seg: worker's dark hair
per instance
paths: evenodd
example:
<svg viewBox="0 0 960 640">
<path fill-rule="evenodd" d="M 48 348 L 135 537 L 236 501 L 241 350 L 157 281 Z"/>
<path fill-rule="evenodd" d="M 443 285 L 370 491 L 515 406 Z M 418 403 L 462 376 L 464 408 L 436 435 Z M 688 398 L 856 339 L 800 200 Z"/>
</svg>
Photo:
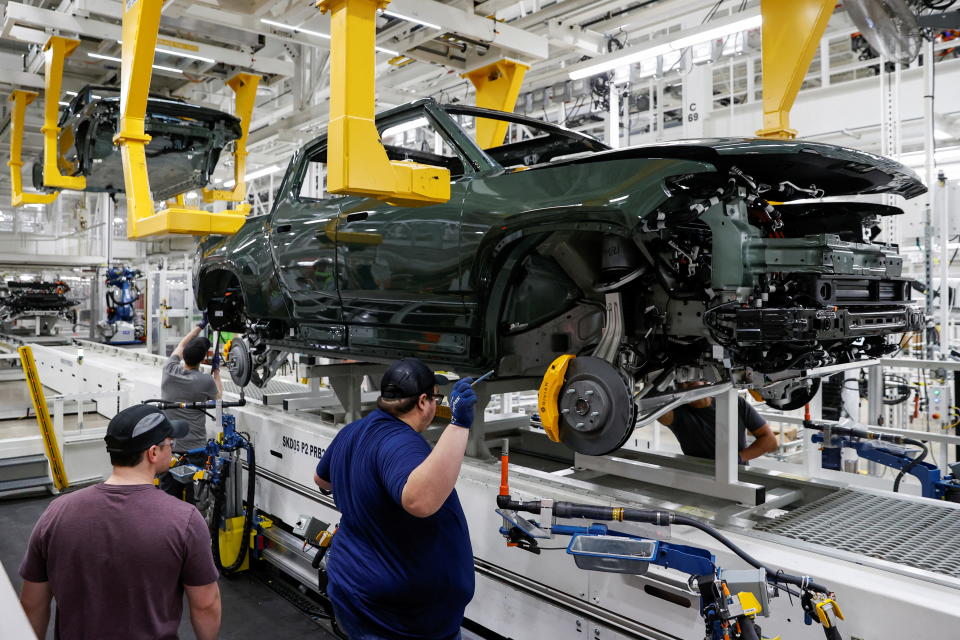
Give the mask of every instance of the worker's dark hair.
<svg viewBox="0 0 960 640">
<path fill-rule="evenodd" d="M 142 460 L 146 451 L 142 450 L 137 452 L 109 452 L 110 460 L 112 466 L 123 467 L 136 467 Z"/>
<path fill-rule="evenodd" d="M 387 413 L 395 417 L 399 417 L 408 413 L 415 408 L 420 397 L 420 395 L 401 398 L 387 398 L 379 397 L 377 401 L 378 408 Z"/>
<path fill-rule="evenodd" d="M 191 367 L 196 367 L 206 358 L 207 353 L 211 346 L 211 342 L 206 337 L 196 337 L 187 344 L 183 350 L 183 360 L 185 364 Z"/>
</svg>

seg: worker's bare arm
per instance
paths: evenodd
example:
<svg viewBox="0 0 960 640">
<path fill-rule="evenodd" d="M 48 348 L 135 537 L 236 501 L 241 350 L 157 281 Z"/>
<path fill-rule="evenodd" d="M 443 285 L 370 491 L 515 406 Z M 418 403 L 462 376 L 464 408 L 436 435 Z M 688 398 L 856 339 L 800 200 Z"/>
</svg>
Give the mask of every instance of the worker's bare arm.
<svg viewBox="0 0 960 640">
<path fill-rule="evenodd" d="M 674 419 L 674 412 L 670 411 L 664 414 L 658 418 L 656 420 L 665 426 L 669 426 L 673 423 Z"/>
<path fill-rule="evenodd" d="M 778 448 L 778 442 L 769 424 L 765 424 L 751 434 L 756 438 L 754 442 L 740 452 L 740 459 L 747 461 L 757 458 L 766 453 L 774 451 Z"/>
<path fill-rule="evenodd" d="M 319 475 L 315 473 L 314 478 L 315 483 L 321 490 L 328 491 L 332 491 L 332 485 L 329 481 L 322 479 Z"/>
<path fill-rule="evenodd" d="M 428 517 L 438 511 L 454 489 L 460 470 L 469 434 L 469 429 L 451 424 L 444 431 L 433 450 L 425 460 L 411 472 L 402 492 L 401 501 L 403 508 L 409 513 L 417 517 Z"/>
<path fill-rule="evenodd" d="M 195 326 L 188 334 L 184 336 L 171 354 L 182 358 L 183 351 L 189 342 L 199 335 L 202 329 L 198 326 Z"/>
<path fill-rule="evenodd" d="M 50 616 L 52 592 L 49 582 L 34 582 L 24 579 L 20 597 L 20 602 L 35 633 L 38 638 L 45 638 Z"/>
<path fill-rule="evenodd" d="M 212 371 L 212 376 L 217 389 L 217 399 L 223 398 L 223 387 L 220 370 L 219 368 Z"/>
<path fill-rule="evenodd" d="M 197 640 L 216 640 L 219 633 L 221 621 L 221 601 L 218 583 L 214 582 L 207 585 L 197 586 L 184 585 L 190 608 L 191 621 Z"/>
</svg>

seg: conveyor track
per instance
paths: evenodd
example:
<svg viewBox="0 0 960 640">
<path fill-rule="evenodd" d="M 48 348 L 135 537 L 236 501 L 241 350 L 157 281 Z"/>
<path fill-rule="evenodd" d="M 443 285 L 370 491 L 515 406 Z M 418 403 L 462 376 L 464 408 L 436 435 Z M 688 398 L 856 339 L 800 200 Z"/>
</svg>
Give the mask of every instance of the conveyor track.
<svg viewBox="0 0 960 640">
<path fill-rule="evenodd" d="M 847 490 L 840 490 L 783 515 L 758 524 L 754 529 L 782 536 L 958 578 L 960 574 L 960 510 L 949 504 L 933 500 L 922 501 Z"/>
</svg>

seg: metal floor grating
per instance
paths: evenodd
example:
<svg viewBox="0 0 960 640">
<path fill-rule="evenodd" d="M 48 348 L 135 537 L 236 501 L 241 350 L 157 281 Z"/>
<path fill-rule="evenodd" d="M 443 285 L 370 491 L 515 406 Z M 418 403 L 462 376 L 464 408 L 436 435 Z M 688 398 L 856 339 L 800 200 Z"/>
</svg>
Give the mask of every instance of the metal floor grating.
<svg viewBox="0 0 960 640">
<path fill-rule="evenodd" d="M 265 388 L 259 388 L 252 384 L 248 384 L 244 390 L 247 399 L 262 400 L 265 393 L 270 394 L 293 392 L 304 392 L 310 389 L 305 385 L 275 380 L 270 380 L 267 384 Z M 225 375 L 222 379 L 224 391 L 235 394 L 239 394 L 241 388 L 230 380 L 229 375 Z"/>
<path fill-rule="evenodd" d="M 922 502 L 847 490 L 841 490 L 772 520 L 758 524 L 754 529 L 808 542 L 955 577 L 960 577 L 960 511 L 933 500 Z"/>
</svg>

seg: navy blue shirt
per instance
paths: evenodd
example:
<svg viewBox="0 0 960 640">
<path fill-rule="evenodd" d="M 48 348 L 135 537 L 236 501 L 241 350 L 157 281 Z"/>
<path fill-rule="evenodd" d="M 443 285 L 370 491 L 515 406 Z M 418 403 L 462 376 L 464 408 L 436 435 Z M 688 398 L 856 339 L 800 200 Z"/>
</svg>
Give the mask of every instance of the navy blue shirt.
<svg viewBox="0 0 960 640">
<path fill-rule="evenodd" d="M 473 556 L 467 524 L 455 489 L 436 513 L 424 519 L 406 513 L 400 499 L 409 474 L 427 458 L 432 448 L 412 427 L 378 409 L 369 415 L 342 428 L 317 465 L 317 476 L 331 483 L 337 508 L 343 514 L 328 557 L 328 594 L 337 609 L 385 637 L 404 639 L 438 639 L 458 637 L 464 610 L 474 594 Z"/>
</svg>

